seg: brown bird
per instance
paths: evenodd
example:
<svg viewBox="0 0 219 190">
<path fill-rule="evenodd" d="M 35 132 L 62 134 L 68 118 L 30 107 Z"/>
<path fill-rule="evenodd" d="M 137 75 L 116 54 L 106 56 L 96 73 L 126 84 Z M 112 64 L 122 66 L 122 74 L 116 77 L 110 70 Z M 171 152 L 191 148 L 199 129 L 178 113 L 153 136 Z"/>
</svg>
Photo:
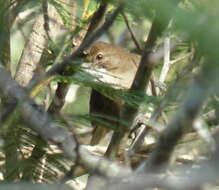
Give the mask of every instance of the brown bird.
<svg viewBox="0 0 219 190">
<path fill-rule="evenodd" d="M 88 60 L 93 63 L 94 67 L 106 72 L 105 78 L 104 76 L 103 81 L 115 85 L 115 88 L 128 89 L 130 88 L 136 73 L 140 60 L 140 56 L 129 52 L 126 50 L 116 45 L 111 44 L 103 42 L 95 42 L 90 48 L 88 55 Z M 103 123 L 108 123 L 116 127 L 118 126 L 118 121 L 114 121 L 119 119 L 120 110 L 122 105 L 122 101 L 114 101 L 108 98 L 101 94 L 97 91 L 93 89 L 91 92 L 90 103 L 90 113 L 93 114 L 105 116 L 106 117 L 101 117 L 102 122 L 93 121 L 92 124 L 94 127 L 93 135 L 91 141 L 91 145 L 95 145 L 98 144 L 100 140 L 104 137 L 109 130 Z"/>
</svg>

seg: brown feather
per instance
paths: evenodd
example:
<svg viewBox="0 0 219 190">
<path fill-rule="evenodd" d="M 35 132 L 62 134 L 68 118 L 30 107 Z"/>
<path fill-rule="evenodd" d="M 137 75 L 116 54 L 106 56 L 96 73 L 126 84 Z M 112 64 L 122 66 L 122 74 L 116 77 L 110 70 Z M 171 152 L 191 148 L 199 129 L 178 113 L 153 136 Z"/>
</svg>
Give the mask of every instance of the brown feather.
<svg viewBox="0 0 219 190">
<path fill-rule="evenodd" d="M 103 42 L 97 42 L 91 46 L 88 56 L 88 59 L 94 64 L 104 68 L 107 70 L 108 74 L 115 76 L 115 79 L 112 78 L 109 82 L 112 84 L 118 84 L 122 87 L 128 89 L 131 85 L 137 70 L 138 65 L 140 61 L 140 56 L 135 54 L 130 53 L 124 49 L 115 45 L 110 44 Z M 92 121 L 92 125 L 94 126 L 93 135 L 91 141 L 91 145 L 95 145 L 99 143 L 102 138 L 109 132 L 109 128 L 103 123 L 107 123 L 111 125 L 115 128 L 120 124 L 118 123 L 120 111 L 122 105 L 122 101 L 114 101 L 106 97 L 95 90 L 92 90 L 90 100 L 90 114 L 101 115 L 98 120 Z M 97 55 L 101 54 L 102 59 L 99 61 Z"/>
</svg>

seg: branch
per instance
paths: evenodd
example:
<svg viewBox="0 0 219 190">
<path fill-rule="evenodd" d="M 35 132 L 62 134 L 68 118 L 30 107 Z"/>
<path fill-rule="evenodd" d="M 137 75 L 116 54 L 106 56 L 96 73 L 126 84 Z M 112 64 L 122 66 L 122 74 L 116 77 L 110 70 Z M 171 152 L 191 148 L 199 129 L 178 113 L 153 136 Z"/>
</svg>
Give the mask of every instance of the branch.
<svg viewBox="0 0 219 190">
<path fill-rule="evenodd" d="M 163 126 L 161 130 L 161 127 L 157 125 L 157 121 L 160 116 L 162 113 L 162 111 L 166 105 L 170 102 L 172 92 L 171 91 L 176 87 L 176 83 L 173 87 L 171 87 L 167 93 L 166 98 L 165 97 L 153 112 L 148 122 L 155 130 L 160 132 L 163 130 Z M 135 147 L 135 149 L 134 151 L 131 147 L 129 151 L 130 152 L 135 152 L 141 146 L 143 139 L 145 136 L 147 129 L 148 128 L 144 128 L 140 133 L 143 133 L 138 135 L 133 143 L 132 147 Z M 183 72 L 181 72 L 180 76 L 184 76 L 188 71 L 190 71 L 190 75 L 193 68 L 196 64 L 194 64 L 198 61 L 196 59 L 198 58 L 193 57 L 193 60 L 186 65 L 185 68 L 182 69 Z M 173 42 L 171 46 L 171 50 L 173 50 L 176 46 L 176 42 Z M 155 52 L 155 56 L 151 55 L 154 57 L 158 57 L 156 58 L 157 60 L 159 56 L 160 58 L 161 56 L 159 52 L 157 56 Z M 161 89 L 164 88 L 160 86 L 159 88 Z M 160 50 L 160 52 L 165 52 L 162 50 Z M 191 56 L 191 53 L 190 54 Z"/>
<path fill-rule="evenodd" d="M 131 35 L 133 41 L 135 45 L 139 52 L 142 52 L 142 49 L 137 40 L 132 29 L 130 25 L 127 17 L 123 11 L 122 14 L 122 15 L 126 24 L 129 31 Z"/>
<path fill-rule="evenodd" d="M 152 52 L 158 38 L 160 37 L 167 26 L 170 20 L 171 16 L 170 12 L 165 18 L 162 23 L 160 22 L 161 16 L 160 14 L 157 14 L 152 24 L 147 41 L 146 40 L 145 46 L 141 60 L 136 74 L 130 90 L 133 91 L 144 91 L 144 93 L 148 85 L 155 62 L 151 58 Z M 114 132 L 114 133 L 109 146 L 107 150 L 107 155 L 110 155 L 111 158 L 115 157 L 115 156 L 118 151 L 119 145 L 125 133 L 132 125 L 133 122 L 136 114 L 138 110 L 138 107 L 134 108 L 129 105 L 125 103 L 121 111 L 121 120 L 128 122 L 127 126 L 120 126 L 120 131 L 118 132 Z"/>
<path fill-rule="evenodd" d="M 65 98 L 68 91 L 69 84 L 59 82 L 56 91 L 55 96 L 53 100 L 48 109 L 49 113 L 59 113 L 63 106 L 65 102 Z M 86 34 L 85 35 L 83 31 L 81 34 L 79 40 L 81 40 L 83 36 L 83 39 L 81 43 L 81 41 L 79 42 L 80 44 L 95 31 L 100 24 L 103 19 L 108 3 L 105 1 L 103 1 L 96 12 L 94 14 L 92 18 L 88 29 L 87 30 Z M 68 38 L 67 40 L 69 40 Z"/>
<path fill-rule="evenodd" d="M 161 73 L 159 79 L 159 80 L 161 83 L 164 82 L 170 68 L 171 63 L 170 60 L 170 36 L 166 36 L 168 37 L 165 37 L 164 42 L 164 61 Z"/>
<path fill-rule="evenodd" d="M 123 8 L 123 3 L 124 2 L 120 3 L 118 7 L 113 13 L 111 17 L 97 30 L 83 41 L 76 51 L 75 51 L 69 56 L 65 58 L 62 62 L 55 65 L 47 72 L 45 76 L 38 77 L 37 79 L 33 80 L 29 86 L 29 88 L 32 88 L 38 83 L 44 79 L 50 76 L 63 73 L 63 72 L 67 66 L 87 48 L 94 40 L 103 34 L 103 32 L 107 30 L 113 23 L 118 14 L 120 13 Z"/>
<path fill-rule="evenodd" d="M 0 50 L 1 48 L 0 55 L 0 60 L 9 71 L 10 69 L 11 62 L 10 37 L 10 32 L 11 34 L 10 27 L 11 29 L 10 17 L 11 13 L 10 8 L 10 0 L 0 1 L 0 25 L 1 23 L 0 32 Z"/>
<path fill-rule="evenodd" d="M 193 53 L 191 52 L 189 53 L 188 53 L 184 55 L 183 56 L 178 58 L 174 60 L 171 60 L 170 63 L 171 65 L 183 60 L 192 56 Z"/>
<path fill-rule="evenodd" d="M 93 15 L 92 20 L 91 18 L 90 24 L 87 30 L 86 34 L 84 38 L 85 39 L 95 31 L 100 25 L 103 20 L 107 9 L 108 1 L 101 1 L 101 3 L 99 7 L 95 13 Z"/>
<path fill-rule="evenodd" d="M 66 154 L 72 158 L 76 157 L 75 156 L 74 151 L 73 151 L 76 145 L 74 139 L 72 139 L 72 135 L 63 128 L 54 123 L 50 118 L 50 116 L 36 105 L 34 101 L 29 98 L 25 90 L 21 87 L 20 87 L 18 83 L 12 79 L 9 73 L 1 66 L 0 69 L 0 89 L 3 94 L 4 97 L 8 97 L 14 99 L 20 106 L 22 115 L 25 120 L 33 130 L 40 134 L 43 138 L 51 141 L 57 144 L 63 149 Z"/>
<path fill-rule="evenodd" d="M 158 188 L 174 190 L 189 190 L 187 189 L 195 190 L 202 189 L 203 186 L 207 184 L 217 184 L 219 175 L 219 153 L 218 155 L 219 149 L 219 144 L 217 144 L 215 152 L 211 156 L 209 160 L 199 163 L 198 167 L 191 168 L 191 165 L 187 166 L 180 166 L 180 168 L 176 168 L 172 169 L 172 174 L 170 175 L 166 174 L 164 177 L 164 174 L 143 174 L 137 175 L 139 174 L 133 175 L 133 174 L 128 177 L 124 178 L 117 179 L 112 179 L 107 185 L 107 190 L 119 189 L 124 190 L 122 189 L 130 190 L 134 189 L 143 190 L 149 188 L 154 188 L 154 187 Z"/>
<path fill-rule="evenodd" d="M 58 190 L 63 189 L 70 190 L 74 190 L 76 189 L 72 187 L 70 188 L 69 189 L 67 185 L 53 184 L 41 184 L 25 183 L 16 183 L 6 184 L 2 183 L 0 186 L 1 189 L 8 190 L 31 190 L 29 189 L 34 190 Z"/>
<path fill-rule="evenodd" d="M 52 121 L 48 113 L 44 111 L 38 106 L 37 106 L 33 100 L 29 98 L 25 89 L 20 86 L 16 81 L 12 79 L 9 73 L 0 65 L 0 91 L 4 97 L 9 97 L 16 100 L 20 107 L 20 111 L 23 118 L 32 130 L 36 131 L 43 139 L 51 141 L 60 147 L 64 152 L 72 161 L 76 161 L 78 155 L 80 159 L 80 164 L 81 164 L 90 171 L 96 170 L 101 174 L 108 177 L 113 175 L 116 176 L 124 176 L 130 174 L 130 169 L 119 165 L 120 164 L 110 162 L 110 161 L 100 157 L 92 155 L 84 146 L 77 147 L 77 144 L 71 133 L 64 128 L 58 125 Z"/>
<path fill-rule="evenodd" d="M 170 123 L 167 126 L 158 140 L 155 148 L 148 160 L 143 163 L 138 169 L 138 171 L 142 171 L 142 169 L 145 171 L 155 172 L 161 169 L 165 169 L 175 146 L 180 138 L 182 137 L 185 132 L 191 130 L 195 120 L 199 113 L 202 106 L 208 97 L 211 92 L 211 88 L 216 84 L 215 78 L 217 78 L 218 72 L 218 68 L 213 67 L 207 62 L 202 69 L 202 70 L 196 78 L 188 91 L 187 96 L 177 112 Z M 209 60 L 210 63 L 213 60 Z"/>
<path fill-rule="evenodd" d="M 29 82 L 33 76 L 35 69 L 36 69 L 41 57 L 44 50 L 45 47 L 46 49 L 47 39 L 44 37 L 46 33 L 43 26 L 43 16 L 41 13 L 40 15 L 36 17 L 33 27 L 28 39 L 25 39 L 26 43 L 24 48 L 16 70 L 15 79 L 23 86 L 27 86 Z"/>
</svg>

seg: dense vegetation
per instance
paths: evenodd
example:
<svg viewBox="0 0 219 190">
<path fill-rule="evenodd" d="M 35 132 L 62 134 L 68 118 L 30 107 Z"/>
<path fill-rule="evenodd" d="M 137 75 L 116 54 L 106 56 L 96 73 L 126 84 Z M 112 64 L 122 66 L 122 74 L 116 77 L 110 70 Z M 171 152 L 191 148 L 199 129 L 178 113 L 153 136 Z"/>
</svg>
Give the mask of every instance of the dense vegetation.
<svg viewBox="0 0 219 190">
<path fill-rule="evenodd" d="M 218 21 L 219 13 L 219 0 L 213 0 L 135 0 L 82 0 L 0 0 L 0 97 L 1 101 L 0 114 L 1 125 L 0 136 L 0 189 L 84 189 L 126 189 L 203 189 L 206 185 L 208 189 L 218 189 L 219 144 L 218 121 L 219 105 L 218 101 L 219 57 L 219 25 Z M 84 63 L 88 62 L 86 54 L 91 44 L 97 41 L 103 41 L 120 46 L 133 53 L 141 55 L 141 59 L 135 79 L 130 89 L 126 90 L 115 88 L 110 84 L 102 82 L 100 76 Z M 98 121 L 101 117 L 89 113 L 89 101 L 91 88 L 114 101 L 119 100 L 123 103 L 119 120 L 119 127 L 115 127 L 112 121 L 104 125 L 113 130 L 113 138 L 106 137 L 105 141 L 95 147 L 89 145 L 92 134 L 92 121 Z M 113 154 L 103 156 L 109 144 L 116 144 L 120 147 Z"/>
</svg>

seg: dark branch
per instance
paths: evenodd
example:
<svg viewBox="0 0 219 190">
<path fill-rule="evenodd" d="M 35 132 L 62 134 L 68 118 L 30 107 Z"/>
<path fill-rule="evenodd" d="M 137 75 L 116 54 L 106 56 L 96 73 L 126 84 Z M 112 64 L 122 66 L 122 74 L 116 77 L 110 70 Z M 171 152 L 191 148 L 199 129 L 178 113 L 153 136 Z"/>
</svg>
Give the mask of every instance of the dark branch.
<svg viewBox="0 0 219 190">
<path fill-rule="evenodd" d="M 139 52 L 142 52 L 142 49 L 137 40 L 132 29 L 130 25 L 127 17 L 123 11 L 122 14 L 122 15 L 126 24 L 129 31 L 131 35 L 131 37 L 135 45 Z"/>
<path fill-rule="evenodd" d="M 55 96 L 53 99 L 53 100 L 48 109 L 49 113 L 59 113 L 63 106 L 65 102 L 65 98 L 67 91 L 68 93 L 69 84 L 59 82 L 56 91 Z M 97 29 L 101 23 L 104 17 L 108 3 L 105 1 L 101 1 L 101 3 L 99 7 L 92 17 L 90 24 L 86 33 L 82 41 L 82 43 L 83 43 L 85 39 L 91 35 Z M 44 19 L 45 21 L 45 18 Z"/>
<path fill-rule="evenodd" d="M 151 75 L 154 64 L 154 62 L 151 58 L 153 49 L 155 46 L 157 39 L 160 37 L 167 26 L 171 18 L 171 14 L 168 15 L 165 20 L 164 19 L 161 25 L 160 18 L 160 14 L 157 14 L 152 24 L 147 41 L 146 40 L 145 46 L 141 60 L 136 74 L 130 90 L 137 91 L 145 91 L 148 85 Z M 134 108 L 132 107 L 127 103 L 125 103 L 121 111 L 121 121 L 125 121 L 129 124 L 126 126 L 120 126 L 120 131 L 118 132 L 114 132 L 113 136 L 107 151 L 107 155 L 110 155 L 111 158 L 115 157 L 116 152 L 117 153 L 119 145 L 125 133 L 125 131 L 129 130 L 129 129 L 133 122 L 136 114 L 138 110 L 138 107 Z"/>
<path fill-rule="evenodd" d="M 95 13 L 94 14 L 90 22 L 90 24 L 87 31 L 85 36 L 84 39 L 85 39 L 90 35 L 96 30 L 99 29 L 97 28 L 101 25 L 101 21 L 102 23 L 107 9 L 108 1 L 101 1 L 101 3 L 99 7 Z"/>
</svg>

